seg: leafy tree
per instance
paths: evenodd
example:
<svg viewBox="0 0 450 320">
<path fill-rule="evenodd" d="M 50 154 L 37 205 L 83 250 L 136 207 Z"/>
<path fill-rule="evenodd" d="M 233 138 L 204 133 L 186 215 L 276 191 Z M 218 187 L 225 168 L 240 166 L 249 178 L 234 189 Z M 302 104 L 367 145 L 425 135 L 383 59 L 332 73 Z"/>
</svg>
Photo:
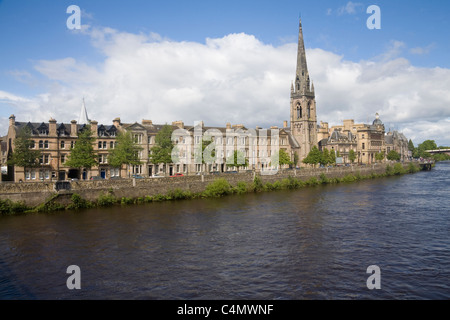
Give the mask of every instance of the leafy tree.
<svg viewBox="0 0 450 320">
<path fill-rule="evenodd" d="M 330 160 L 330 151 L 326 148 L 325 147 L 323 151 L 322 151 L 319 163 L 324 166 L 328 165 L 328 164 Z"/>
<path fill-rule="evenodd" d="M 393 150 L 389 152 L 387 156 L 387 159 L 391 161 L 399 161 L 401 157 L 400 158 L 400 154 Z"/>
<path fill-rule="evenodd" d="M 299 156 L 297 152 L 294 152 L 294 158 L 293 163 L 296 167 L 298 165 L 299 161 Z"/>
<path fill-rule="evenodd" d="M 349 152 L 349 156 L 348 156 L 350 161 L 351 161 L 353 164 L 356 159 L 356 153 L 352 148 Z"/>
<path fill-rule="evenodd" d="M 141 164 L 139 157 L 139 151 L 143 149 L 139 146 L 133 139 L 131 132 L 120 132 L 116 140 L 117 144 L 115 148 L 110 151 L 108 161 L 112 167 L 119 168 L 123 165 L 137 165 Z"/>
<path fill-rule="evenodd" d="M 249 162 L 248 161 L 243 152 L 239 150 L 235 150 L 233 154 L 226 159 L 226 162 L 227 166 L 238 167 L 236 168 L 243 167 L 247 167 Z"/>
<path fill-rule="evenodd" d="M 33 150 L 34 141 L 31 140 L 31 130 L 26 127 L 19 131 L 14 142 L 15 147 L 11 157 L 8 161 L 8 165 L 26 168 L 34 168 L 39 167 L 39 159 L 41 155 L 41 150 Z"/>
<path fill-rule="evenodd" d="M 277 154 L 273 155 L 271 160 L 273 164 L 274 163 L 277 162 L 273 160 L 275 160 L 275 157 L 278 153 L 278 163 L 280 166 L 287 165 L 292 165 L 293 163 L 290 159 L 290 157 L 288 153 L 283 149 L 279 149 L 279 151 Z"/>
<path fill-rule="evenodd" d="M 408 147 L 409 151 L 414 152 L 415 148 L 414 144 L 411 139 L 410 139 L 408 143 Z"/>
<path fill-rule="evenodd" d="M 437 149 L 437 145 L 434 140 L 425 140 L 421 145 L 420 143 L 415 151 L 414 156 L 416 158 L 422 157 L 423 158 L 430 158 L 431 156 L 432 155 L 428 153 L 425 151 L 431 150 L 435 150 Z"/>
<path fill-rule="evenodd" d="M 331 165 L 335 165 L 336 163 L 336 154 L 333 150 L 329 152 L 328 158 L 328 162 L 327 164 Z"/>
<path fill-rule="evenodd" d="M 381 151 L 382 152 L 377 152 L 379 153 L 375 154 L 375 159 L 376 161 L 380 161 L 380 162 L 384 160 L 385 156 L 385 152 Z"/>
<path fill-rule="evenodd" d="M 78 136 L 78 138 L 74 146 L 71 150 L 71 154 L 65 164 L 67 166 L 73 168 L 82 168 L 89 169 L 98 164 L 97 160 L 97 156 L 94 150 L 93 143 L 95 142 L 95 138 L 92 135 L 91 127 L 88 124 L 84 129 Z"/>
<path fill-rule="evenodd" d="M 153 164 L 167 164 L 172 163 L 172 149 L 175 147 L 171 139 L 173 130 L 171 126 L 166 124 L 162 127 L 158 133 L 155 138 L 155 146 L 151 150 L 150 159 Z"/>
<path fill-rule="evenodd" d="M 314 146 L 309 153 L 303 160 L 302 162 L 306 164 L 310 164 L 314 166 L 320 162 L 322 158 L 322 154 L 319 150 L 317 146 Z"/>
</svg>

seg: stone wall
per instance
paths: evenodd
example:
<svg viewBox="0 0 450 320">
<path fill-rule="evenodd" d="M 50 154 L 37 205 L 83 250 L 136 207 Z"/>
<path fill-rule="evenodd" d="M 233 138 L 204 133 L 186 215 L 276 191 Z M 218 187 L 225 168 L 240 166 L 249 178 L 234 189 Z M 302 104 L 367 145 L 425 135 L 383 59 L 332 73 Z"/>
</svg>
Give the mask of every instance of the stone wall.
<svg viewBox="0 0 450 320">
<path fill-rule="evenodd" d="M 76 181 L 71 183 L 71 189 L 69 193 L 77 193 L 87 200 L 94 201 L 102 194 L 112 192 L 116 197 L 120 198 L 124 197 L 133 198 L 166 194 L 170 191 L 176 189 L 188 190 L 194 193 L 202 192 L 208 184 L 219 178 L 225 178 L 230 184 L 234 186 L 241 181 L 249 183 L 253 181 L 255 175 L 259 175 L 264 183 L 273 182 L 284 179 L 290 176 L 303 180 L 307 180 L 313 177 L 319 178 L 323 172 L 328 178 L 343 177 L 350 174 L 368 175 L 372 173 L 384 173 L 386 169 L 386 165 L 380 165 L 330 168 L 287 170 L 271 175 L 262 175 L 250 172 L 235 174 L 230 174 L 176 177 L 140 179 L 103 180 L 97 181 Z M 0 199 L 9 199 L 13 201 L 22 201 L 31 206 L 41 204 L 55 192 L 55 183 L 43 182 L 26 182 L 22 183 L 4 183 L 0 184 Z"/>
</svg>

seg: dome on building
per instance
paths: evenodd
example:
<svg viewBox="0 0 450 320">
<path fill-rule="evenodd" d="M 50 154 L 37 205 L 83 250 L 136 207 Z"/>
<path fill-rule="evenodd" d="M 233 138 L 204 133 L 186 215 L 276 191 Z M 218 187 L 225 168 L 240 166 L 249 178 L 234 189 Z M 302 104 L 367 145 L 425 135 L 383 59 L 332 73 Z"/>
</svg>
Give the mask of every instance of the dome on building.
<svg viewBox="0 0 450 320">
<path fill-rule="evenodd" d="M 383 125 L 382 121 L 380 120 L 379 115 L 380 114 L 376 113 L 376 118 L 373 122 L 373 125 Z"/>
</svg>

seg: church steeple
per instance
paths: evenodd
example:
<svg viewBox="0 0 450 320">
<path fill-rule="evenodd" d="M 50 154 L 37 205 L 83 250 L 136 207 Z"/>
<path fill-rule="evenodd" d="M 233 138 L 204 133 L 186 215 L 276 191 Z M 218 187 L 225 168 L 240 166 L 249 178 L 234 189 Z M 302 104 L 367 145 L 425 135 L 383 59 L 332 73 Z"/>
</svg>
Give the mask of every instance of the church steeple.
<svg viewBox="0 0 450 320">
<path fill-rule="evenodd" d="M 90 122 L 90 120 L 89 120 L 85 104 L 84 96 L 81 110 L 78 124 L 89 124 Z"/>
<path fill-rule="evenodd" d="M 317 146 L 317 126 L 316 105 L 314 87 L 310 79 L 308 71 L 301 19 L 299 21 L 299 26 L 298 47 L 297 58 L 296 75 L 293 88 L 291 87 L 291 131 L 299 146 L 297 153 L 301 159 L 307 156 L 313 146 Z"/>
<path fill-rule="evenodd" d="M 298 44 L 297 59 L 297 63 L 295 83 L 295 93 L 306 94 L 311 91 L 310 85 L 310 81 L 306 58 L 306 50 L 305 50 L 301 18 L 299 21 L 299 31 Z"/>
</svg>

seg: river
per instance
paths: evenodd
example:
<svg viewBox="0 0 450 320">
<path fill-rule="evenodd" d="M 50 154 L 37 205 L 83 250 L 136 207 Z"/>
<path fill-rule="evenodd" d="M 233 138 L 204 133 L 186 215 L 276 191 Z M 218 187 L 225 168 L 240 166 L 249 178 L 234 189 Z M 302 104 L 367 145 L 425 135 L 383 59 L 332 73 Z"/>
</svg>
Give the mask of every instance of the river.
<svg viewBox="0 0 450 320">
<path fill-rule="evenodd" d="M 311 299 L 450 299 L 450 162 L 440 162 L 432 171 L 353 183 L 312 187 L 291 191 L 280 191 L 212 199 L 201 199 L 48 214 L 0 217 L 0 299 L 237 299 L 279 299 L 288 300 Z M 78 265 L 81 271 L 81 290 L 69 290 L 66 284 L 68 277 L 67 266 Z M 368 277 L 367 268 L 372 265 L 380 266 L 381 289 L 369 290 L 366 284 Z"/>
</svg>

